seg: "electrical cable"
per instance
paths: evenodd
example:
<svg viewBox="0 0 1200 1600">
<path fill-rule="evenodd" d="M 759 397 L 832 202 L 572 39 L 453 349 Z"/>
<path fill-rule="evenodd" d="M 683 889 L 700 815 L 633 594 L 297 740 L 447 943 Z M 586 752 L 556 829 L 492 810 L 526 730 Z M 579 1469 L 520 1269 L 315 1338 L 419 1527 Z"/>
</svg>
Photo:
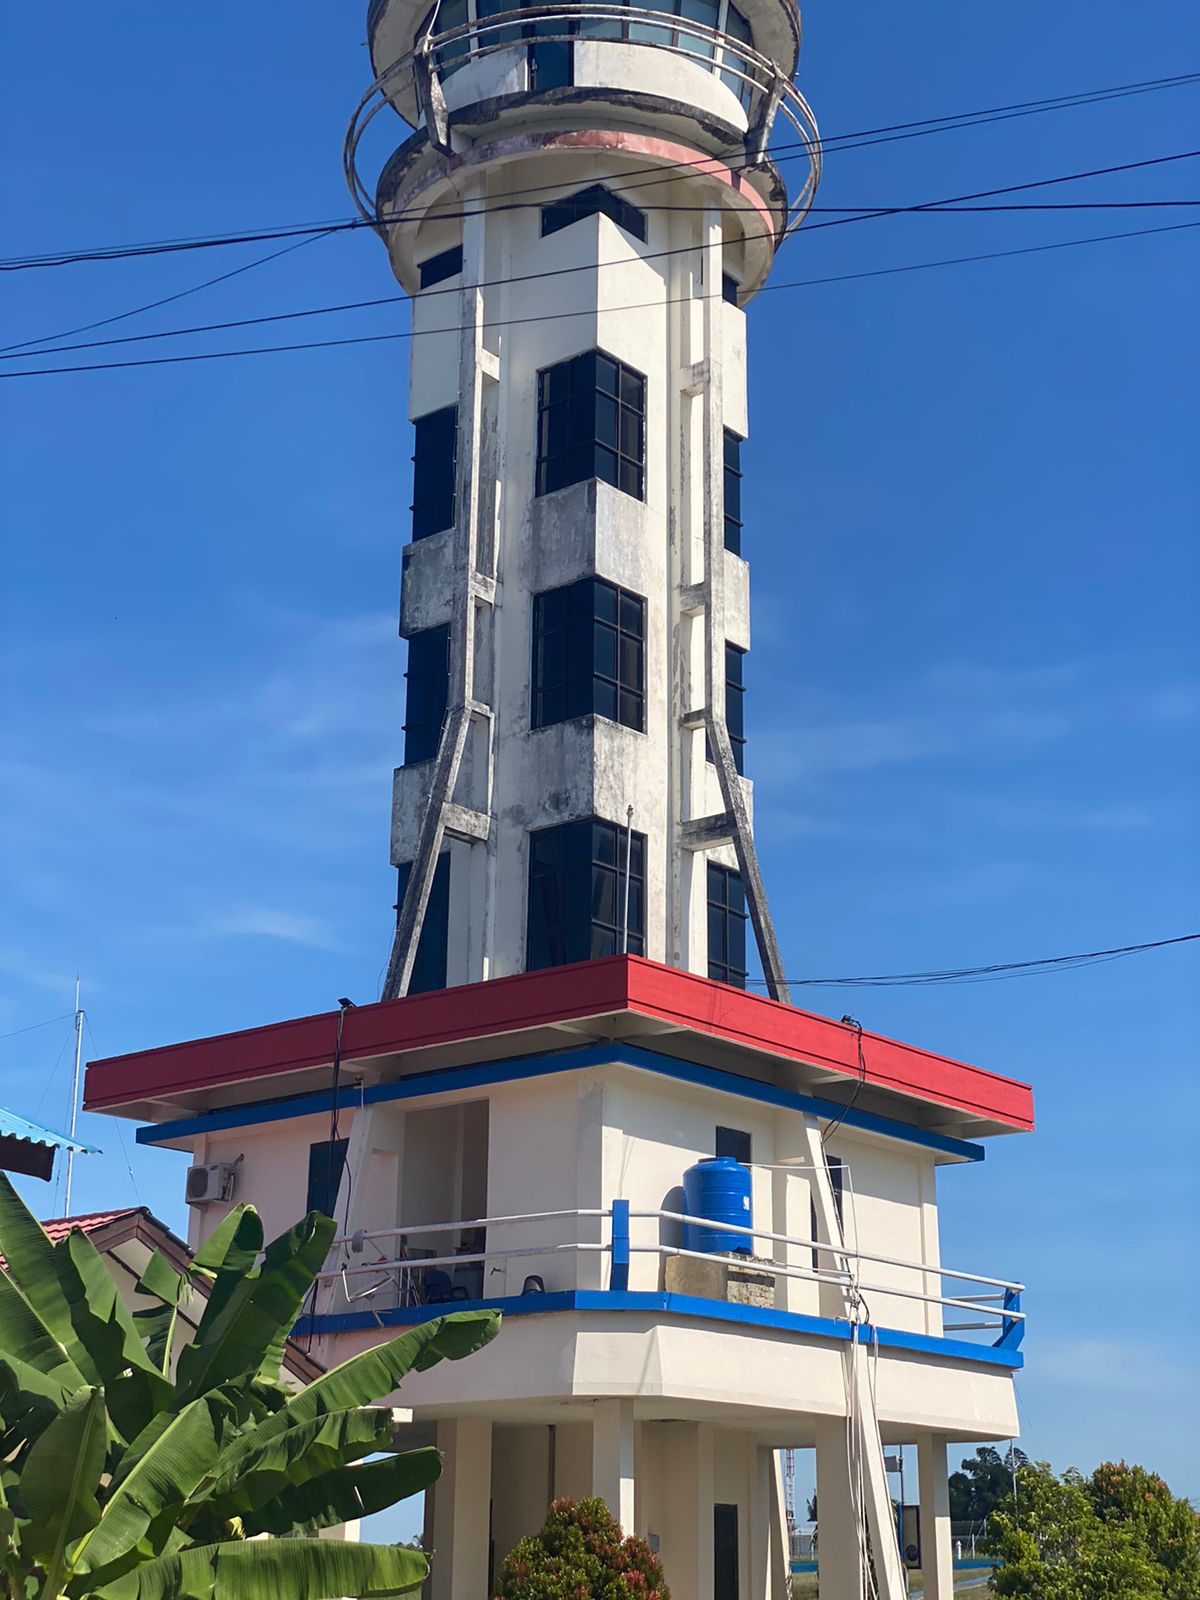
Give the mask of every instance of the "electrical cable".
<svg viewBox="0 0 1200 1600">
<path fill-rule="evenodd" d="M 1090 91 L 892 125 L 856 133 L 819 138 L 814 147 L 802 140 L 777 146 L 771 158 L 784 160 L 793 149 L 801 157 L 813 148 L 832 155 L 874 144 L 979 126 L 1016 117 L 1103 103 L 1109 100 L 1187 86 L 1200 81 L 1199 73 L 1189 73 Z M 201 236 L 189 236 L 129 245 L 49 252 L 0 259 L 0 272 L 110 260 L 115 260 L 346 231 L 378 226 L 373 219 L 356 218 Z M 639 171 L 655 175 L 663 182 L 664 163 L 627 172 L 622 177 L 636 177 Z M 544 193 L 563 188 L 561 182 L 512 191 L 518 194 Z M 674 168 L 691 167 L 691 163 L 669 163 Z M 737 163 L 713 158 L 732 168 Z"/>
<path fill-rule="evenodd" d="M 41 1028 L 74 1016 L 73 1012 L 59 1015 L 35 1024 L 25 1026 L 0 1035 L 0 1042 Z"/>
<path fill-rule="evenodd" d="M 0 372 L 0 380 L 176 365 L 282 353 L 406 341 L 429 334 L 441 335 L 464 331 L 459 325 L 443 329 L 411 330 L 324 340 L 303 341 L 289 344 L 116 361 Z M 1200 227 L 1200 223 L 1182 223 L 997 251 L 844 274 L 764 286 L 760 294 L 808 288 L 842 282 L 923 271 L 1176 232 Z M 483 325 L 489 329 L 538 324 L 594 314 L 594 307 L 579 310 L 517 318 L 490 319 Z M 719 298 L 720 290 L 708 295 L 692 295 L 608 308 L 612 311 L 658 309 L 668 305 L 700 302 L 706 298 Z"/>
<path fill-rule="evenodd" d="M 30 346 L 38 346 L 116 323 L 178 301 L 271 262 L 328 236 L 328 229 L 326 233 L 310 235 L 271 253 L 175 293 L 137 307 L 74 328 L 0 347 L 0 355 L 28 350 Z"/>
<path fill-rule="evenodd" d="M 929 986 L 966 981 L 998 981 L 1004 978 L 1061 971 L 1199 940 L 1200 932 L 1186 935 L 1114 948 L 1025 961 L 992 964 L 956 969 L 935 969 L 931 971 L 817 979 L 807 978 L 790 978 L 786 980 L 791 987 L 886 987 Z M 757 984 L 766 980 L 748 980 Z"/>
</svg>

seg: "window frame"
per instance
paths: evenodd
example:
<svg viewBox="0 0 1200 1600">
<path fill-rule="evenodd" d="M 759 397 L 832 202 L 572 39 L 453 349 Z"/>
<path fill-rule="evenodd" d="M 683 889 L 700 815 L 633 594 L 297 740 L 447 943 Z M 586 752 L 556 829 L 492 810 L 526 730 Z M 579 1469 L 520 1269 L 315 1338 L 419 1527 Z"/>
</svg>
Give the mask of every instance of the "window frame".
<svg viewBox="0 0 1200 1600">
<path fill-rule="evenodd" d="M 413 484 L 411 541 L 416 542 L 453 528 L 457 515 L 457 476 L 458 408 L 456 404 L 437 408 L 414 419 Z"/>
<path fill-rule="evenodd" d="M 748 970 L 748 928 L 749 916 L 744 882 L 739 871 L 706 859 L 705 891 L 706 895 L 707 974 L 710 980 L 745 990 L 747 986 Z M 714 917 L 720 921 L 720 954 L 714 955 Z M 739 904 L 731 900 L 730 890 L 735 883 Z M 720 884 L 720 894 L 714 895 L 714 883 Z M 740 963 L 733 958 L 740 955 Z"/>
<path fill-rule="evenodd" d="M 601 481 L 638 500 L 645 502 L 647 376 L 600 348 L 592 348 L 538 370 L 537 377 L 537 422 L 535 460 L 535 497 L 539 498 L 580 482 Z"/>
<path fill-rule="evenodd" d="M 597 182 L 567 195 L 560 196 L 540 209 L 540 237 L 547 238 L 590 216 L 603 215 L 632 237 L 643 243 L 647 242 L 647 215 L 605 184 Z"/>
<path fill-rule="evenodd" d="M 436 758 L 449 701 L 450 669 L 450 629 L 448 624 L 416 632 L 408 640 L 408 656 L 404 675 L 406 687 L 405 720 L 401 727 L 405 737 L 404 766 L 413 766 Z M 445 649 L 445 674 L 443 679 L 437 670 L 439 644 Z"/>
<path fill-rule="evenodd" d="M 441 991 L 447 987 L 449 941 L 450 851 L 441 851 L 435 869 L 408 990 L 408 995 Z M 398 920 L 411 873 L 412 862 L 397 864 L 397 899 L 395 909 Z"/>
<path fill-rule="evenodd" d="M 595 575 L 533 595 L 531 630 L 532 639 L 530 725 L 534 731 L 582 716 L 600 716 L 640 733 L 645 732 L 646 668 L 646 598 Z"/>
<path fill-rule="evenodd" d="M 525 971 L 534 971 L 622 953 L 626 826 L 592 816 L 528 832 Z M 646 836 L 634 830 L 631 836 L 629 883 L 630 920 L 628 954 L 644 954 L 645 945 Z M 607 902 L 613 911 L 611 917 L 596 914 Z M 555 919 L 547 914 L 550 906 L 559 912 Z M 586 934 L 587 953 L 582 953 Z"/>
<path fill-rule="evenodd" d="M 826 1155 L 836 1214 L 840 1225 L 844 1226 L 844 1199 L 846 1163 L 841 1157 Z M 829 1255 L 836 1247 L 816 1245 L 812 1248 L 812 1270 L 832 1270 L 832 1262 L 822 1269 L 820 1262 L 821 1254 Z M 815 1199 L 811 1194 L 811 1183 L 810 1179 L 810 1215 L 811 1237 L 815 1240 L 819 1237 Z"/>
<path fill-rule="evenodd" d="M 459 243 L 424 259 L 418 263 L 419 290 L 424 290 L 461 274 L 463 269 L 463 245 Z"/>
<path fill-rule="evenodd" d="M 742 483 L 744 474 L 741 462 L 741 447 L 745 439 L 727 426 L 723 431 L 723 533 L 724 549 L 742 558 L 742 532 L 744 525 L 742 514 Z M 731 446 L 734 459 L 730 460 Z M 735 507 L 731 513 L 731 501 Z"/>
</svg>

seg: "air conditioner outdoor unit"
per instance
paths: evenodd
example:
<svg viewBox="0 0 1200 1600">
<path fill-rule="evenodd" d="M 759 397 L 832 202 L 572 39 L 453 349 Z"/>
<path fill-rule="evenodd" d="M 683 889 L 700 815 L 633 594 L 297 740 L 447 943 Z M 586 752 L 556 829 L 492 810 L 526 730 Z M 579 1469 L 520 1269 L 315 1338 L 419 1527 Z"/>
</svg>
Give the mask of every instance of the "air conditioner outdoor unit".
<svg viewBox="0 0 1200 1600">
<path fill-rule="evenodd" d="M 229 1201 L 233 1196 L 239 1162 L 233 1161 L 222 1161 L 205 1165 L 193 1165 L 187 1173 L 185 1199 L 189 1205 L 200 1206 L 211 1203 Z"/>
</svg>

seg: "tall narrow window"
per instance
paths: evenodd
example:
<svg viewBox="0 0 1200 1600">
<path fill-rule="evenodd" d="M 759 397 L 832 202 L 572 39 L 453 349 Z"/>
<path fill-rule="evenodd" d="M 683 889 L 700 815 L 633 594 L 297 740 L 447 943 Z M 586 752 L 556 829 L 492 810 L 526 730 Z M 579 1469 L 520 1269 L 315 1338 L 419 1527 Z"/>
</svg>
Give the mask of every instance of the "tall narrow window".
<svg viewBox="0 0 1200 1600">
<path fill-rule="evenodd" d="M 738 774 L 745 774 L 744 756 L 745 744 L 744 706 L 745 690 L 743 671 L 745 651 L 730 643 L 725 645 L 726 722 L 733 751 L 734 761 Z"/>
<path fill-rule="evenodd" d="M 589 351 L 538 372 L 538 444 L 536 493 L 542 496 L 573 483 L 598 478 L 641 500 L 644 496 L 646 377 L 599 351 Z"/>
<path fill-rule="evenodd" d="M 722 277 L 722 297 L 724 302 L 737 307 L 739 303 L 739 292 L 740 286 L 737 279 L 730 274 L 726 273 Z"/>
<path fill-rule="evenodd" d="M 749 110 L 754 91 L 755 69 L 741 52 L 728 47 L 722 54 L 729 65 L 727 70 L 721 72 L 722 79 L 738 98 L 744 109 Z M 747 18 L 730 2 L 726 7 L 724 32 L 735 45 L 753 46 L 752 30 Z"/>
<path fill-rule="evenodd" d="M 738 1506 L 733 1503 L 715 1503 L 714 1507 L 713 1594 L 714 1600 L 739 1600 L 739 1571 L 740 1565 L 738 1519 Z"/>
<path fill-rule="evenodd" d="M 457 424 L 457 407 L 449 406 L 416 419 L 414 423 L 415 441 L 413 466 L 412 539 L 419 540 L 453 526 L 455 518 L 455 491 Z"/>
<path fill-rule="evenodd" d="M 630 235 L 643 242 L 647 236 L 647 227 L 645 214 L 605 186 L 596 184 L 568 196 L 563 197 L 542 208 L 541 217 L 541 235 L 545 237 L 561 230 L 575 222 L 597 214 L 605 215 Z"/>
<path fill-rule="evenodd" d="M 450 860 L 449 853 L 443 853 L 439 858 L 435 869 L 408 990 L 409 995 L 445 989 L 447 978 Z M 398 866 L 396 911 L 399 915 L 411 875 L 411 862 Z"/>
<path fill-rule="evenodd" d="M 746 956 L 746 928 L 748 916 L 742 879 L 736 871 L 711 862 L 707 866 L 708 975 L 710 979 L 745 989 L 748 970 Z"/>
<path fill-rule="evenodd" d="M 405 732 L 405 766 L 432 759 L 436 755 L 448 701 L 449 687 L 449 627 L 442 626 L 413 635 L 408 642 L 407 689 Z"/>
<path fill-rule="evenodd" d="M 741 555 L 742 518 L 741 505 L 741 485 L 742 481 L 741 452 L 742 439 L 735 433 L 728 429 L 724 430 L 724 459 L 723 482 L 724 508 L 724 547 L 736 555 Z"/>
<path fill-rule="evenodd" d="M 626 903 L 628 907 L 628 952 L 641 955 L 644 949 L 645 897 L 645 836 L 632 833 L 626 880 L 626 828 L 593 817 L 530 833 L 529 882 L 526 970 L 533 970 L 620 953 L 625 947 Z"/>
<path fill-rule="evenodd" d="M 590 578 L 534 596 L 531 722 L 536 729 L 592 712 L 644 732 L 645 666 L 645 600 L 599 578 Z"/>
<path fill-rule="evenodd" d="M 840 1225 L 843 1223 L 843 1202 L 845 1177 L 844 1162 L 838 1157 L 826 1157 L 828 1166 L 836 1214 Z M 833 1271 L 836 1265 L 835 1259 L 829 1252 L 814 1248 L 812 1252 L 812 1270 Z M 814 1240 L 819 1238 L 816 1206 L 814 1199 L 810 1204 L 811 1235 Z"/>
</svg>

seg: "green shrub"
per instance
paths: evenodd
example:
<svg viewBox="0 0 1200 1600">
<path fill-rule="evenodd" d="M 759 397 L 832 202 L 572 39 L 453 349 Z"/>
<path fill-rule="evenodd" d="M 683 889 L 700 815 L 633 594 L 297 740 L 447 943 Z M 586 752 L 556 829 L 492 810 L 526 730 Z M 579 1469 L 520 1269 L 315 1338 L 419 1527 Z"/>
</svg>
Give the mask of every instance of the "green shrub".
<svg viewBox="0 0 1200 1600">
<path fill-rule="evenodd" d="M 625 1537 L 602 1499 L 588 1498 L 575 1502 L 565 1498 L 553 1502 L 541 1533 L 523 1538 L 504 1560 L 495 1585 L 494 1600 L 670 1600 L 661 1565 L 644 1539 L 635 1536 Z"/>
</svg>

